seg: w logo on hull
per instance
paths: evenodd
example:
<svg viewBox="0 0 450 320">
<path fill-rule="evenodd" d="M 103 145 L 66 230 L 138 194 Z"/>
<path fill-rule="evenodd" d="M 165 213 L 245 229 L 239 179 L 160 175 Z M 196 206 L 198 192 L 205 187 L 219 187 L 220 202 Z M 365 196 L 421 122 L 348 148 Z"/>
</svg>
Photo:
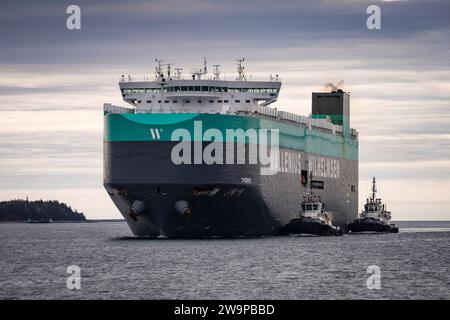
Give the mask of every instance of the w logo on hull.
<svg viewBox="0 0 450 320">
<path fill-rule="evenodd" d="M 160 140 L 160 134 L 159 129 L 155 129 L 151 128 L 150 130 L 152 137 L 153 140 Z"/>
</svg>

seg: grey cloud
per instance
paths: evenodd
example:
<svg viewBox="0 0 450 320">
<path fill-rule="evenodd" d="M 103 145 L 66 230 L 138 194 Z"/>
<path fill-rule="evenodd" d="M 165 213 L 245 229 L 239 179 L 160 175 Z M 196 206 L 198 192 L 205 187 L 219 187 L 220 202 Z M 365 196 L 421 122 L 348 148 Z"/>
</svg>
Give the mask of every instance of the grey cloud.
<svg viewBox="0 0 450 320">
<path fill-rule="evenodd" d="M 7 48 L 0 55 L 1 60 L 20 63 L 61 61 L 67 64 L 97 60 L 100 54 L 104 60 L 119 62 L 135 56 L 142 50 L 159 54 L 165 51 L 162 47 L 171 47 L 179 50 L 190 43 L 200 42 L 211 43 L 217 46 L 224 42 L 247 43 L 256 48 L 295 46 L 308 46 L 319 41 L 324 45 L 330 41 L 352 42 L 369 38 L 380 40 L 395 38 L 408 38 L 420 36 L 435 37 L 449 29 L 450 21 L 448 15 L 450 4 L 444 1 L 427 1 L 378 2 L 383 11 L 383 29 L 374 33 L 365 29 L 366 9 L 373 1 L 278 1 L 274 3 L 270 1 L 189 1 L 181 7 L 179 1 L 136 1 L 132 2 L 112 1 L 97 3 L 90 1 L 79 1 L 83 14 L 83 29 L 75 32 L 65 30 L 65 8 L 69 2 L 40 1 L 38 6 L 35 2 L 7 2 L 0 16 L 1 25 L 0 36 L 2 46 Z M 235 49 L 229 48 L 231 54 Z"/>
</svg>

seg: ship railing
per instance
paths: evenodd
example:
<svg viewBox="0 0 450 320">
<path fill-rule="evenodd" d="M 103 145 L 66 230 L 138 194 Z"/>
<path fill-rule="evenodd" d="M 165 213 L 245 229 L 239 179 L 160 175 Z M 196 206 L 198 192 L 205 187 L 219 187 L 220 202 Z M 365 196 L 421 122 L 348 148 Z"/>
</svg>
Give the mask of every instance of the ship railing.
<svg viewBox="0 0 450 320">
<path fill-rule="evenodd" d="M 135 109 L 125 107 L 117 106 L 107 103 L 105 103 L 103 107 L 104 113 L 105 114 L 111 113 L 114 114 L 120 114 L 135 113 Z"/>
<path fill-rule="evenodd" d="M 221 74 L 217 80 L 214 75 L 209 75 L 203 76 L 201 80 L 212 81 L 219 80 L 217 81 L 240 82 L 250 81 L 273 82 L 281 82 L 282 80 L 280 77 L 271 75 L 269 76 L 258 76 L 248 75 L 243 79 L 237 79 L 236 75 L 228 74 Z M 134 82 L 151 82 L 158 81 L 155 76 L 141 75 L 133 76 L 127 75 L 129 76 L 123 76 L 119 78 L 119 83 Z M 184 74 L 177 78 L 172 77 L 168 80 L 192 80 L 192 74 Z"/>
<path fill-rule="evenodd" d="M 314 128 L 335 135 L 342 135 L 343 131 L 342 126 L 333 124 L 329 119 L 319 119 L 303 116 L 288 112 L 284 111 L 279 111 L 276 109 L 265 106 L 257 106 L 256 113 L 272 117 L 291 122 L 305 126 L 309 129 Z"/>
</svg>

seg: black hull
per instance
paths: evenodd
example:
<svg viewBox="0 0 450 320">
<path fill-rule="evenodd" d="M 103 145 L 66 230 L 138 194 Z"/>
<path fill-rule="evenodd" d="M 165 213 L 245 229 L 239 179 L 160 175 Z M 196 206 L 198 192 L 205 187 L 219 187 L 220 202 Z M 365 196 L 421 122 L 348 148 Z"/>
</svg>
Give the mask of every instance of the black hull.
<svg viewBox="0 0 450 320">
<path fill-rule="evenodd" d="M 288 235 L 293 234 L 291 235 L 302 234 L 308 235 L 329 236 L 338 236 L 342 235 L 341 230 L 323 223 L 323 222 L 305 218 L 294 218 L 286 225 L 282 228 L 281 233 L 283 235 Z"/>
<path fill-rule="evenodd" d="M 347 231 L 353 233 L 366 232 L 389 233 L 398 233 L 400 229 L 394 225 L 389 225 L 382 222 L 374 219 L 370 219 L 366 218 L 367 219 L 359 219 L 354 221 L 348 225 Z"/>
<path fill-rule="evenodd" d="M 173 238 L 232 237 L 251 237 L 280 235 L 282 229 L 298 211 L 303 194 L 306 190 L 298 174 L 279 172 L 274 175 L 260 175 L 260 165 L 174 165 L 170 158 L 170 152 L 175 142 L 104 142 L 104 185 L 111 198 L 122 214 L 135 235 L 152 237 L 163 236 Z M 316 194 L 321 196 L 329 211 L 333 212 L 335 225 L 343 229 L 356 218 L 358 201 L 357 190 L 351 190 L 350 186 L 358 184 L 358 161 L 339 159 L 341 166 L 341 175 L 340 179 L 330 178 L 319 178 L 324 184 L 324 188 L 315 190 Z M 138 200 L 145 204 L 145 210 L 135 216 L 129 214 L 133 203 Z M 188 203 L 190 214 L 177 213 L 176 204 L 179 200 Z M 306 162 L 307 153 L 302 153 L 302 159 Z M 306 168 L 306 163 L 301 165 Z"/>
</svg>

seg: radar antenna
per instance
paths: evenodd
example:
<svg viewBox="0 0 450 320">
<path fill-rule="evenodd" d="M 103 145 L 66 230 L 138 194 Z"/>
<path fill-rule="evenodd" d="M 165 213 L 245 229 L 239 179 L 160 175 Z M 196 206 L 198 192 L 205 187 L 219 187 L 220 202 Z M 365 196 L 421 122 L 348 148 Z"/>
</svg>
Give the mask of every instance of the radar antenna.
<svg viewBox="0 0 450 320">
<path fill-rule="evenodd" d="M 244 66 L 242 64 L 245 60 L 245 58 L 241 58 L 243 59 L 237 59 L 237 68 L 238 76 L 237 80 L 241 81 L 246 79 L 244 71 Z"/>
<path fill-rule="evenodd" d="M 181 68 L 175 68 L 175 78 L 176 80 L 180 80 L 181 78 L 181 70 L 184 70 Z"/>
</svg>

